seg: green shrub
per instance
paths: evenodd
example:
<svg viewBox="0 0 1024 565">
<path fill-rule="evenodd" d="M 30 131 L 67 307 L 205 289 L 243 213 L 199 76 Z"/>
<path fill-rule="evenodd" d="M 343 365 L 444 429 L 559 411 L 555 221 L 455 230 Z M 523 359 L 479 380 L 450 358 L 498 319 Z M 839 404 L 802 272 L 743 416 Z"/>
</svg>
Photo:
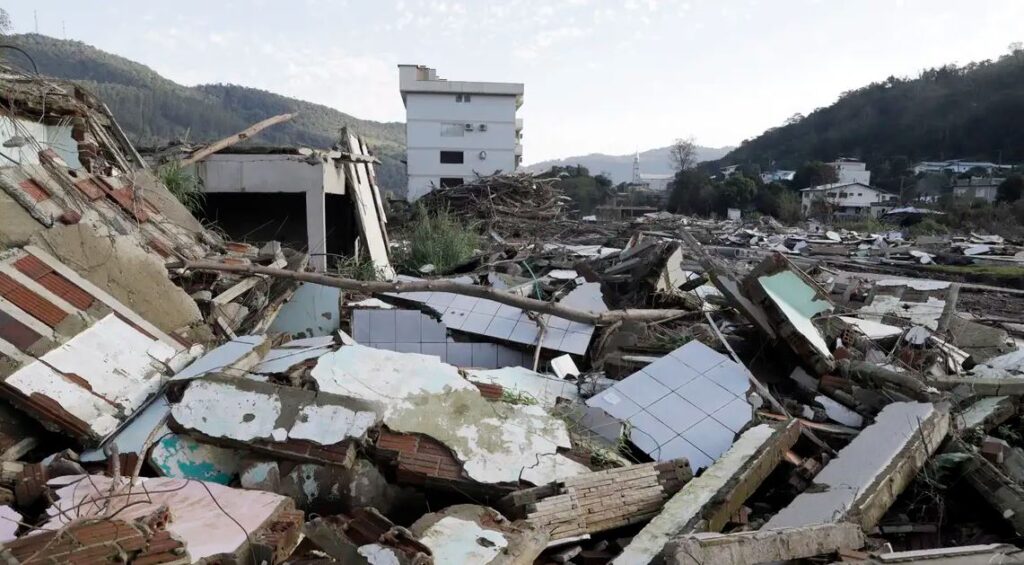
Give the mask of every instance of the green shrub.
<svg viewBox="0 0 1024 565">
<path fill-rule="evenodd" d="M 477 236 L 472 230 L 461 224 L 455 216 L 447 211 L 428 213 L 425 209 L 419 208 L 408 233 L 409 245 L 408 256 L 405 262 L 409 269 L 416 270 L 425 265 L 430 264 L 434 265 L 436 274 L 445 274 L 471 258 L 477 245 Z"/>
<path fill-rule="evenodd" d="M 196 212 L 201 208 L 205 198 L 202 188 L 200 179 L 189 172 L 176 161 L 172 161 L 158 167 L 156 173 L 160 180 L 173 195 L 191 212 Z"/>
<path fill-rule="evenodd" d="M 876 218 L 868 216 L 862 219 L 836 222 L 834 225 L 835 228 L 840 228 L 858 232 L 877 233 L 887 231 L 886 226 Z"/>
<path fill-rule="evenodd" d="M 932 217 L 925 217 L 919 222 L 912 225 L 907 228 L 909 235 L 915 237 L 925 235 L 940 235 L 949 233 L 949 228 Z"/>
</svg>

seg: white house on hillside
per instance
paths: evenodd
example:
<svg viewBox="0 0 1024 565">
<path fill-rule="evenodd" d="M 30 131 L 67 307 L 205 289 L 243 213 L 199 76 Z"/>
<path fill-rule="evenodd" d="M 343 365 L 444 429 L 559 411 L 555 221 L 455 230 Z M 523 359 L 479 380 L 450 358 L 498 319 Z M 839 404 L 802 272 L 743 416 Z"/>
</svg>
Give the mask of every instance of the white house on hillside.
<svg viewBox="0 0 1024 565">
<path fill-rule="evenodd" d="M 955 196 L 959 198 L 979 198 L 991 203 L 995 202 L 998 194 L 998 187 L 1006 179 L 999 177 L 973 177 L 969 179 L 955 179 L 953 190 Z"/>
<path fill-rule="evenodd" d="M 854 159 L 844 158 L 840 158 L 830 164 L 836 171 L 839 184 L 852 183 L 862 183 L 866 185 L 870 184 L 871 173 L 867 170 L 864 162 Z"/>
<path fill-rule="evenodd" d="M 406 125 L 408 190 L 406 199 L 414 201 L 436 187 L 457 185 L 473 179 L 476 174 L 489 175 L 499 171 L 507 173 L 517 168 L 522 158 L 521 134 L 522 122 L 515 114 L 523 102 L 524 84 L 518 83 L 448 81 L 438 77 L 434 69 L 416 65 L 399 65 L 400 92 L 407 112 Z"/>
<path fill-rule="evenodd" d="M 859 216 L 872 214 L 873 210 L 880 211 L 878 204 L 896 200 L 897 196 L 886 192 L 863 183 L 855 182 L 851 183 L 837 183 L 801 189 L 801 205 L 802 211 L 805 216 L 811 213 L 814 201 L 818 200 L 828 204 L 832 214 L 836 215 Z"/>
</svg>

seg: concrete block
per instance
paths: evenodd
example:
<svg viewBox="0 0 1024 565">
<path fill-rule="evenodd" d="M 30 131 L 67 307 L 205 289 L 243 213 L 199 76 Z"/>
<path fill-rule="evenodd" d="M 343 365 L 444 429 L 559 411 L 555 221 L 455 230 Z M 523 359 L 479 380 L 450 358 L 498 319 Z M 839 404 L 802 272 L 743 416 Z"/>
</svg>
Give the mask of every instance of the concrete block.
<svg viewBox="0 0 1024 565">
<path fill-rule="evenodd" d="M 770 561 L 786 561 L 811 557 L 844 549 L 857 549 L 863 546 L 866 539 L 858 524 L 843 522 L 796 528 L 765 530 L 729 534 L 701 533 L 684 536 L 672 540 L 665 550 L 665 559 L 668 564 L 689 565 L 709 564 L 724 565 L 748 565 Z"/>
</svg>

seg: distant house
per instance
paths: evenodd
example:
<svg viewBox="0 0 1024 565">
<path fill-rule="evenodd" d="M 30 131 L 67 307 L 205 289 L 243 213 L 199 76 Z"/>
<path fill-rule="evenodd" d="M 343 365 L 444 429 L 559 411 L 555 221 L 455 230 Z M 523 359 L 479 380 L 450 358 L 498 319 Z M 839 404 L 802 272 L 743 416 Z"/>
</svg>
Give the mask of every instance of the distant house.
<svg viewBox="0 0 1024 565">
<path fill-rule="evenodd" d="M 862 183 L 866 185 L 870 184 L 871 172 L 867 170 L 864 162 L 855 159 L 845 158 L 840 158 L 835 161 L 827 164 L 836 169 L 837 177 L 837 183 Z"/>
<path fill-rule="evenodd" d="M 802 212 L 806 216 L 812 212 L 813 203 L 818 200 L 827 205 L 832 215 L 837 216 L 864 216 L 884 213 L 885 206 L 877 206 L 891 202 L 895 204 L 897 196 L 870 186 L 865 183 L 853 182 L 851 183 L 836 183 L 801 189 L 801 204 Z"/>
<path fill-rule="evenodd" d="M 639 173 L 639 184 L 643 185 L 648 190 L 659 192 L 664 192 L 668 190 L 668 186 L 672 181 L 675 175 L 669 174 Z"/>
<path fill-rule="evenodd" d="M 998 186 L 1006 179 L 998 177 L 973 177 L 968 179 L 956 179 L 954 183 L 953 190 L 954 196 L 961 198 L 979 198 L 991 203 L 995 202 L 997 196 Z"/>
<path fill-rule="evenodd" d="M 767 183 L 786 181 L 792 181 L 795 175 L 796 171 L 790 170 L 777 170 L 772 172 L 762 173 L 761 176 L 762 182 Z"/>
<path fill-rule="evenodd" d="M 914 174 L 927 173 L 939 173 L 948 172 L 956 174 L 960 174 L 976 168 L 985 170 L 989 175 L 994 171 L 1011 169 L 1013 165 L 1008 165 L 996 164 L 991 162 L 971 161 L 960 159 L 954 159 L 945 161 L 923 161 L 916 164 L 913 169 Z"/>
<path fill-rule="evenodd" d="M 720 170 L 720 174 L 724 177 L 728 177 L 739 172 L 740 165 L 735 164 L 724 167 Z"/>
</svg>

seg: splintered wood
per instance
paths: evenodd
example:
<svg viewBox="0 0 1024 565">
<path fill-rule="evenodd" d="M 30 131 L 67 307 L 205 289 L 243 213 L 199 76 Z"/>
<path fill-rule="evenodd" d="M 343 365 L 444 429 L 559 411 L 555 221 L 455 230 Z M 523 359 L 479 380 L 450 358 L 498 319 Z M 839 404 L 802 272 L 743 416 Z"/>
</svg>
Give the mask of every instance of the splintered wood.
<svg viewBox="0 0 1024 565">
<path fill-rule="evenodd" d="M 555 484 L 517 492 L 511 495 L 513 505 L 524 511 L 528 521 L 548 530 L 553 541 L 569 539 L 646 521 L 658 514 L 665 501 L 682 487 L 693 476 L 685 459 L 658 463 L 650 463 L 596 472 L 570 478 Z"/>
<path fill-rule="evenodd" d="M 550 231 L 564 229 L 560 220 L 564 220 L 564 209 L 569 199 L 555 186 L 558 180 L 554 178 L 540 179 L 528 174 L 507 174 L 480 178 L 467 184 L 433 190 L 418 201 L 429 210 L 436 211 L 449 210 L 460 218 L 479 221 L 502 234 L 528 233 L 535 236 L 535 229 Z"/>
</svg>

